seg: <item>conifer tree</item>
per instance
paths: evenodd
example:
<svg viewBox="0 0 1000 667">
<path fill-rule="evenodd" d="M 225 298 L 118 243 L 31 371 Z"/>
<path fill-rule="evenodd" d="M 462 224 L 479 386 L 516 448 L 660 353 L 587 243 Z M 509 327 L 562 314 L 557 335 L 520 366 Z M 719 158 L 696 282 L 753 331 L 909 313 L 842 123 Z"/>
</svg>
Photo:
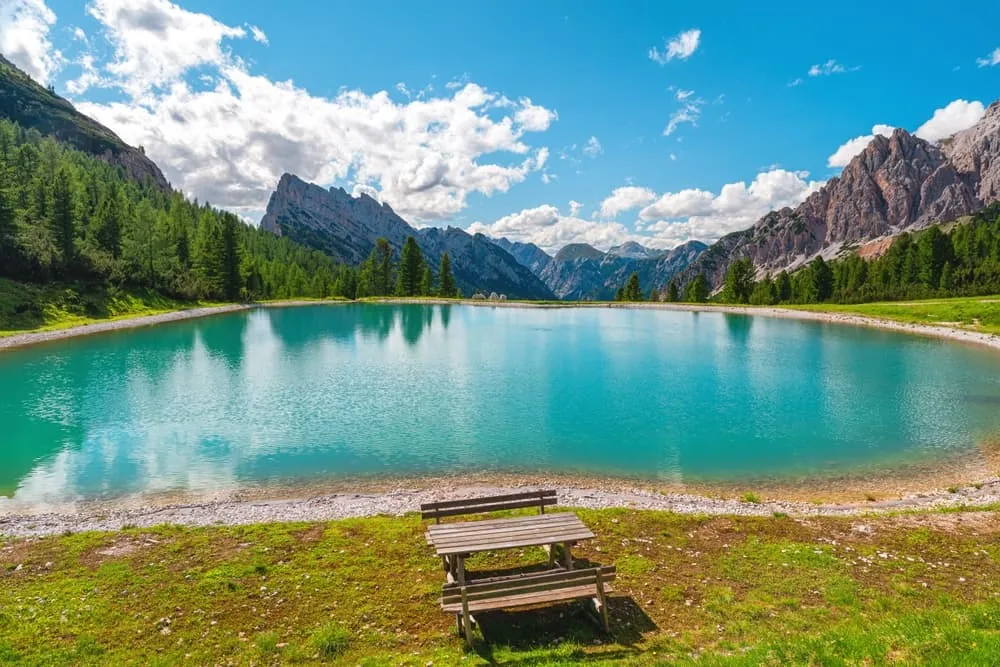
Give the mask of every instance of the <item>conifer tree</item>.
<svg viewBox="0 0 1000 667">
<path fill-rule="evenodd" d="M 457 298 L 459 295 L 451 269 L 451 265 L 448 253 L 443 253 L 440 260 L 439 279 L 439 290 L 440 296 L 447 298 Z"/>
<path fill-rule="evenodd" d="M 425 263 L 420 286 L 420 294 L 423 296 L 433 296 L 433 275 L 430 266 Z"/>
<path fill-rule="evenodd" d="M 421 251 L 413 236 L 408 236 L 402 248 L 396 288 L 396 296 L 411 297 L 421 294 L 421 283 L 424 271 L 424 263 Z"/>
</svg>

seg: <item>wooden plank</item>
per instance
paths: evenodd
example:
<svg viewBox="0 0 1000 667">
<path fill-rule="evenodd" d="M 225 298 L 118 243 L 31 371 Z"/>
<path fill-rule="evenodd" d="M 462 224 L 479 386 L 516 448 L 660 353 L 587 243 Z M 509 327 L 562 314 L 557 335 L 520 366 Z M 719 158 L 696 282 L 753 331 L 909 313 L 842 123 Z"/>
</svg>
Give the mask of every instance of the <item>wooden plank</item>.
<svg viewBox="0 0 1000 667">
<path fill-rule="evenodd" d="M 476 529 L 484 529 L 498 525 L 535 524 L 547 524 L 562 521 L 572 520 L 581 521 L 575 513 L 566 511 L 541 515 L 534 515 L 491 519 L 459 521 L 448 523 L 429 525 L 425 532 L 432 535 L 443 534 L 457 530 Z"/>
<path fill-rule="evenodd" d="M 469 507 L 484 504 L 492 504 L 498 502 L 512 501 L 528 499 L 557 498 L 557 491 L 552 489 L 534 491 L 468 498 L 429 502 L 420 505 L 421 511 L 458 507 Z"/>
<path fill-rule="evenodd" d="M 512 534 L 521 534 L 531 532 L 550 534 L 569 531 L 590 530 L 579 520 L 572 521 L 569 520 L 544 524 L 516 524 L 492 526 L 487 529 L 476 529 L 449 531 L 444 533 L 436 533 L 432 536 L 434 545 L 444 544 L 450 542 L 481 538 L 489 538 Z"/>
<path fill-rule="evenodd" d="M 596 594 L 594 584 L 583 586 L 542 593 L 534 593 L 523 595 L 513 595 L 502 598 L 468 601 L 469 613 L 476 612 L 521 607 L 591 598 Z M 446 613 L 455 613 L 461 610 L 461 603 L 455 604 L 441 605 L 442 611 Z M 612 587 L 605 586 L 605 594 L 613 593 Z"/>
<path fill-rule="evenodd" d="M 459 507 L 446 509 L 422 511 L 422 519 L 435 518 L 442 518 L 467 514 L 478 513 L 486 513 L 496 511 L 525 508 L 549 506 L 553 506 L 557 504 L 556 498 L 548 499 L 541 499 L 514 501 L 467 507 Z"/>
<path fill-rule="evenodd" d="M 564 531 L 540 534 L 536 532 L 499 536 L 495 539 L 484 538 L 475 540 L 465 540 L 435 544 L 436 554 L 440 556 L 464 553 L 472 553 L 532 546 L 542 546 L 548 544 L 567 542 L 575 542 L 594 538 L 594 534 L 587 529 L 572 531 Z"/>
<path fill-rule="evenodd" d="M 559 570 L 552 572 L 523 574 L 493 578 L 489 580 L 473 581 L 465 584 L 469 595 L 475 595 L 491 593 L 495 595 L 500 591 L 514 591 L 542 586 L 561 587 L 571 587 L 599 580 L 604 583 L 615 580 L 616 574 L 614 566 L 606 566 L 599 568 L 571 571 Z M 460 594 L 460 586 L 448 583 L 442 587 L 442 599 L 448 600 Z"/>
</svg>

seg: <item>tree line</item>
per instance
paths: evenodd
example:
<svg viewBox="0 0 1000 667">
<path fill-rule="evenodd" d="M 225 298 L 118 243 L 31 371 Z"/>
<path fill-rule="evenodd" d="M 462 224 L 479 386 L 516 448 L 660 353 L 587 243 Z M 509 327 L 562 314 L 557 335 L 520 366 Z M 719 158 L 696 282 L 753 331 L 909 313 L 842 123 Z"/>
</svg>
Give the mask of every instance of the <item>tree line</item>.
<svg viewBox="0 0 1000 667">
<path fill-rule="evenodd" d="M 414 297 L 419 296 L 439 296 L 447 298 L 461 298 L 461 293 L 455 282 L 448 253 L 443 253 L 440 260 L 436 286 L 431 266 L 424 258 L 422 252 L 413 236 L 408 236 L 401 250 L 398 264 L 394 260 L 394 251 L 386 238 L 378 238 L 372 251 L 359 268 L 355 290 L 357 298 L 380 296 Z"/>
<path fill-rule="evenodd" d="M 174 298 L 236 301 L 304 297 L 355 297 L 394 294 L 407 296 L 436 293 L 449 296 L 458 294 L 447 255 L 441 258 L 438 287 L 413 238 L 406 242 L 397 268 L 390 244 L 381 238 L 361 270 L 339 263 L 323 253 L 259 229 L 235 215 L 128 178 L 124 170 L 15 123 L 0 119 L 0 276 L 27 282 L 74 282 L 124 289 L 150 289 Z"/>
<path fill-rule="evenodd" d="M 905 232 L 894 238 L 885 253 L 873 259 L 865 259 L 856 252 L 842 258 L 829 261 L 819 256 L 795 272 L 784 271 L 757 279 L 755 266 L 749 258 L 735 260 L 729 265 L 719 294 L 714 298 L 721 302 L 762 305 L 825 303 L 854 303 L 995 294 L 1000 293 L 1000 202 L 996 202 L 971 216 L 968 221 L 933 226 L 915 233 Z M 710 298 L 710 285 L 703 274 L 698 274 L 681 289 L 676 279 L 670 281 L 662 293 L 651 292 L 651 298 L 668 301 L 704 302 Z M 637 275 L 633 274 L 626 285 L 618 290 L 616 300 L 641 300 Z"/>
</svg>

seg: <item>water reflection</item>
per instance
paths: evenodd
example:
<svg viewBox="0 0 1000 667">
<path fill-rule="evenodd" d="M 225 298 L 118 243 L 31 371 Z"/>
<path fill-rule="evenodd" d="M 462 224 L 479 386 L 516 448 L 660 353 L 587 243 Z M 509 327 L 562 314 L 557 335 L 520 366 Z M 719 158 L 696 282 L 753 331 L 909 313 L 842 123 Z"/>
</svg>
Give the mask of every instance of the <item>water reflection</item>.
<svg viewBox="0 0 1000 667">
<path fill-rule="evenodd" d="M 976 350 L 867 330 L 731 315 L 600 309 L 561 310 L 353 304 L 254 311 L 0 354 L 0 421 L 3 425 L 0 494 L 15 493 L 18 502 L 61 501 L 104 494 L 174 490 L 213 490 L 254 482 L 366 474 L 490 470 L 561 471 L 643 475 L 676 481 L 741 475 L 800 474 L 889 465 L 895 460 L 934 456 L 971 445 L 1000 428 L 994 397 L 1000 394 L 1000 359 Z"/>
</svg>

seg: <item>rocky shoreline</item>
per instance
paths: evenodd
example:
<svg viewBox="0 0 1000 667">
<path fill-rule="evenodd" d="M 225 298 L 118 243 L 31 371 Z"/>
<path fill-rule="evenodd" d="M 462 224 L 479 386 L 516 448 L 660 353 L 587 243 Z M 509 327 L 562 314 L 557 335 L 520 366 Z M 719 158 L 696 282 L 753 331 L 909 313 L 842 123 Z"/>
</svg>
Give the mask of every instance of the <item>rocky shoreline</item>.
<svg viewBox="0 0 1000 667">
<path fill-rule="evenodd" d="M 378 492 L 344 492 L 315 495 L 310 497 L 259 499 L 233 497 L 159 505 L 143 505 L 140 498 L 126 506 L 93 504 L 35 512 L 4 514 L 0 504 L 0 536 L 19 538 L 88 531 L 114 531 L 129 527 L 142 528 L 166 524 L 187 526 L 242 525 L 277 522 L 320 521 L 380 515 L 401 515 L 419 510 L 420 503 L 443 499 L 518 492 L 538 488 L 556 488 L 561 506 L 592 509 L 622 508 L 669 511 L 684 514 L 763 516 L 786 515 L 794 517 L 832 516 L 854 516 L 939 510 L 949 508 L 977 508 L 1000 503 L 1000 478 L 993 478 L 980 484 L 951 490 L 909 494 L 899 498 L 873 502 L 851 502 L 820 504 L 796 501 L 717 498 L 681 493 L 662 493 L 648 489 L 624 487 L 612 484 L 605 488 L 545 484 L 469 485 L 456 484 L 407 488 L 402 486 Z"/>
</svg>

